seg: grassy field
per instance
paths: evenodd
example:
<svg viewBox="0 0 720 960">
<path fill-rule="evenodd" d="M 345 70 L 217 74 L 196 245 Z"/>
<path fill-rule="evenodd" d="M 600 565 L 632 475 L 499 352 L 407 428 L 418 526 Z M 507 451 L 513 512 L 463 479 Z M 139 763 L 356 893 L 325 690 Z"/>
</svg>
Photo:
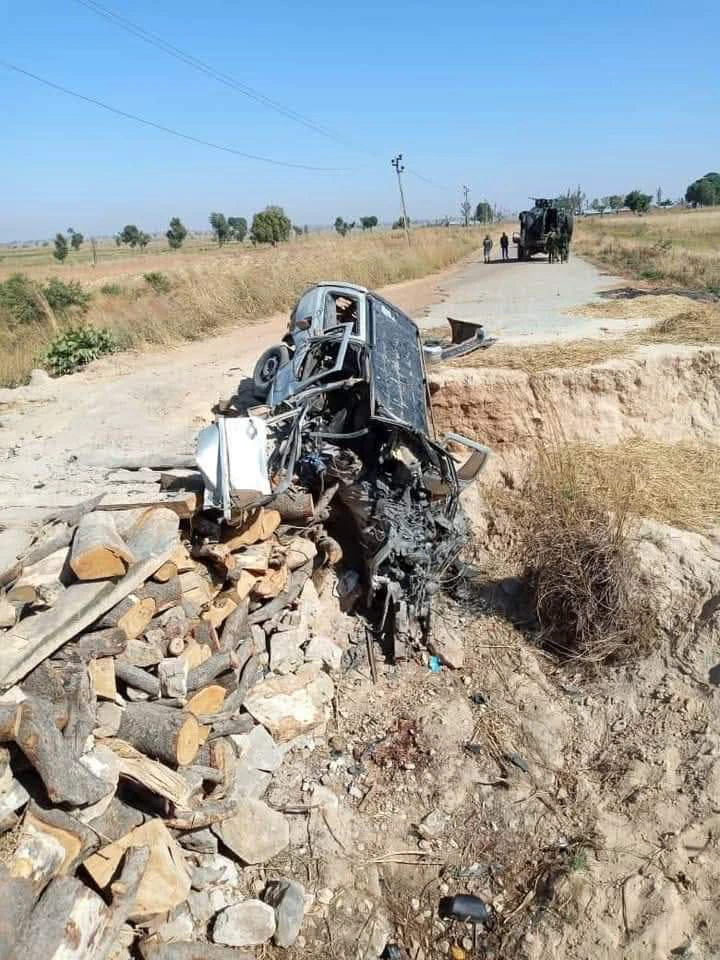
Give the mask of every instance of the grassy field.
<svg viewBox="0 0 720 960">
<path fill-rule="evenodd" d="M 124 250 L 93 265 L 83 250 L 61 265 L 44 260 L 21 267 L 10 257 L 1 263 L 0 282 L 20 271 L 36 284 L 46 284 L 49 277 L 78 282 L 92 297 L 81 322 L 110 330 L 122 348 L 198 339 L 234 324 L 249 323 L 290 308 L 304 287 L 321 279 L 341 278 L 374 288 L 431 274 L 457 261 L 477 247 L 483 235 L 479 229 L 438 229 L 415 230 L 410 249 L 402 233 L 359 234 L 342 238 L 332 234 L 312 235 L 273 249 L 229 244 L 221 250 L 194 247 L 175 253 L 157 251 L 128 255 Z M 53 316 L 44 301 L 36 321 L 22 321 L 0 301 L 0 385 L 21 384 L 55 335 L 79 321 L 78 311 Z"/>
<path fill-rule="evenodd" d="M 578 218 L 574 247 L 580 253 L 620 274 L 639 280 L 720 294 L 720 208 L 697 210 L 657 211 L 645 216 L 607 214 L 602 217 Z"/>
</svg>

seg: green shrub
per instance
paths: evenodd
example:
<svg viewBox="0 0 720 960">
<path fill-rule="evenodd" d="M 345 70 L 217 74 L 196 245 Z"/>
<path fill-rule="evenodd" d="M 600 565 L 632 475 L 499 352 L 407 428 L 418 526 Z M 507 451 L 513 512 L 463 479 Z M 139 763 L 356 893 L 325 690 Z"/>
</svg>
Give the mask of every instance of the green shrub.
<svg viewBox="0 0 720 960">
<path fill-rule="evenodd" d="M 154 271 L 143 274 L 145 280 L 153 289 L 157 293 L 166 293 L 170 291 L 171 287 L 171 282 L 167 275 L 158 271 Z"/>
<path fill-rule="evenodd" d="M 0 314 L 10 328 L 28 325 L 41 324 L 47 320 L 47 311 L 37 286 L 24 274 L 16 273 L 0 284 Z"/>
<path fill-rule="evenodd" d="M 83 314 L 87 312 L 92 297 L 91 293 L 84 291 L 79 281 L 75 280 L 65 282 L 57 278 L 51 278 L 42 286 L 41 290 L 53 311 L 58 315 L 63 316 L 74 310 L 76 313 Z"/>
<path fill-rule="evenodd" d="M 115 352 L 119 348 L 113 335 L 108 329 L 100 329 L 89 326 L 79 326 L 68 330 L 54 339 L 47 353 L 43 359 L 44 364 L 57 376 L 69 374 L 93 360 L 103 355 Z"/>
<path fill-rule="evenodd" d="M 123 295 L 124 289 L 121 285 L 114 283 L 105 283 L 100 288 L 100 292 L 105 295 L 118 296 Z"/>
</svg>

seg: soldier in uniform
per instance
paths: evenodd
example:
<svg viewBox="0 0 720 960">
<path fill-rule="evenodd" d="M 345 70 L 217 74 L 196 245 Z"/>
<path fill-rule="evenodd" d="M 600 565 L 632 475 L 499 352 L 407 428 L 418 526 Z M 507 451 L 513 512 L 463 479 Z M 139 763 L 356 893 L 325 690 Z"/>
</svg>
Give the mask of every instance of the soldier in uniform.
<svg viewBox="0 0 720 960">
<path fill-rule="evenodd" d="M 548 256 L 548 262 L 552 264 L 556 262 L 558 258 L 558 239 L 555 231 L 550 230 L 546 237 L 546 248 Z"/>
<path fill-rule="evenodd" d="M 509 259 L 509 239 L 506 233 L 503 230 L 500 240 L 502 259 L 504 261 Z"/>
<path fill-rule="evenodd" d="M 559 238 L 559 244 L 560 263 L 567 263 L 569 259 L 569 238 L 567 233 L 562 232 Z"/>
<path fill-rule="evenodd" d="M 490 256 L 493 245 L 493 242 L 489 234 L 486 235 L 483 241 L 484 262 L 487 264 L 491 263 Z"/>
</svg>

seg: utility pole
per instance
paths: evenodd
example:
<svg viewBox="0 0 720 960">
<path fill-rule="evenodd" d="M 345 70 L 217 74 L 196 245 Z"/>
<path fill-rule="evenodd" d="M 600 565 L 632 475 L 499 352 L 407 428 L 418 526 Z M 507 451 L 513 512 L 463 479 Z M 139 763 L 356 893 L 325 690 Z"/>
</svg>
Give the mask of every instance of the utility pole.
<svg viewBox="0 0 720 960">
<path fill-rule="evenodd" d="M 463 186 L 464 200 L 462 206 L 462 210 L 464 217 L 464 224 L 467 228 L 469 224 L 469 217 L 471 210 L 471 206 L 468 199 L 469 191 L 469 187 L 466 185 Z"/>
<path fill-rule="evenodd" d="M 404 228 L 408 245 L 410 245 L 409 222 L 406 207 L 401 175 L 405 168 L 402 162 L 402 154 L 399 154 L 390 161 L 395 170 L 397 175 L 400 194 Z"/>
</svg>

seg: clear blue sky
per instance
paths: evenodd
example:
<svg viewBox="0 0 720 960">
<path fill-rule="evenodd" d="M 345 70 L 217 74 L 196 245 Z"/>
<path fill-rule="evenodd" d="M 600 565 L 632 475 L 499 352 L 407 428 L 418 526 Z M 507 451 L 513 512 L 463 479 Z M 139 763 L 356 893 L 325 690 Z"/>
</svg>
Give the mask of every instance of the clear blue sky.
<svg viewBox="0 0 720 960">
<path fill-rule="evenodd" d="M 337 176 L 264 165 L 183 141 L 104 112 L 0 67 L 0 240 L 46 237 L 71 225 L 87 235 L 111 233 L 131 221 L 150 231 L 164 229 L 170 216 L 179 215 L 190 228 L 205 228 L 210 210 L 249 217 L 268 203 L 282 204 L 295 222 L 314 224 L 374 213 L 384 220 L 398 215 L 397 189 L 389 158 L 401 150 L 409 166 L 438 184 L 406 177 L 409 212 L 412 217 L 458 216 L 462 183 L 469 184 L 473 203 L 484 198 L 515 211 L 533 194 L 553 195 L 578 182 L 590 196 L 639 188 L 678 197 L 690 180 L 720 166 L 720 9 L 716 2 L 589 2 L 563 3 L 367 0 L 359 5 L 318 0 L 242 3 L 227 0 L 101 0 L 106 7 L 358 144 L 352 150 L 268 110 L 128 34 L 72 0 L 2 1 L 1 59 L 124 110 L 208 140 L 279 159 L 350 170 Z"/>
</svg>

